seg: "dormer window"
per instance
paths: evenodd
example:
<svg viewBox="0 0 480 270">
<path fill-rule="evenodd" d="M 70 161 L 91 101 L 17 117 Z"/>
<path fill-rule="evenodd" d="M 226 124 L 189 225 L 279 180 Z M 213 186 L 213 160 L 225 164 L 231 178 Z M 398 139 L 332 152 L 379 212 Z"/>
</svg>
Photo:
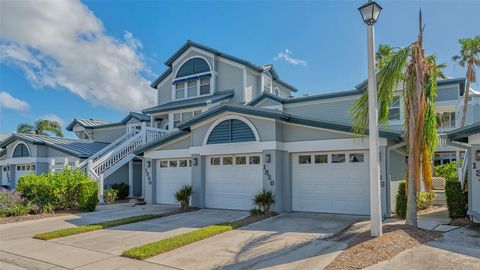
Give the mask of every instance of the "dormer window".
<svg viewBox="0 0 480 270">
<path fill-rule="evenodd" d="M 175 93 L 174 94 L 175 99 L 193 98 L 199 96 L 207 95 L 211 94 L 211 72 L 210 68 L 208 64 L 204 59 L 200 58 L 193 58 L 188 60 L 179 68 L 174 81 L 173 81 Z"/>
</svg>

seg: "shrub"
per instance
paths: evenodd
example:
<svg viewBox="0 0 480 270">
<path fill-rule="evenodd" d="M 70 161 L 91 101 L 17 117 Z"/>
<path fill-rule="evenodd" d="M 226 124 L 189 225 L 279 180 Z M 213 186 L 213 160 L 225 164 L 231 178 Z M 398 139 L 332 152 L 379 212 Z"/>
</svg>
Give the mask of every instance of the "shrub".
<svg viewBox="0 0 480 270">
<path fill-rule="evenodd" d="M 117 198 L 120 199 L 124 199 L 128 197 L 129 193 L 129 185 L 125 183 L 121 182 L 123 183 L 117 183 L 112 185 L 112 189 L 118 190 L 118 193 Z"/>
<path fill-rule="evenodd" d="M 275 201 L 272 191 L 268 191 L 264 188 L 263 190 L 255 195 L 253 199 L 253 202 L 256 208 L 257 209 L 262 213 L 270 213 L 271 208 Z M 250 212 L 252 215 L 252 210 Z"/>
<path fill-rule="evenodd" d="M 432 206 L 436 196 L 437 195 L 433 192 L 420 192 L 417 196 L 416 200 L 417 202 L 417 209 L 419 210 L 423 210 L 428 208 Z"/>
<path fill-rule="evenodd" d="M 396 206 L 395 211 L 398 216 L 402 218 L 406 217 L 407 200 L 406 185 L 406 181 L 402 179 L 399 184 L 397 193 L 396 198 Z"/>
<path fill-rule="evenodd" d="M 466 216 L 467 202 L 462 189 L 461 184 L 458 180 L 446 180 L 445 190 L 446 200 L 450 219 L 451 218 L 460 218 Z"/>
<path fill-rule="evenodd" d="M 79 187 L 78 187 L 80 182 L 85 180 L 89 180 L 88 176 L 83 172 L 77 169 L 73 170 L 67 168 L 62 171 L 49 174 L 48 176 L 50 180 L 55 187 L 56 191 L 57 200 L 54 208 L 58 210 L 63 209 L 68 209 L 76 206 L 78 197 Z"/>
<path fill-rule="evenodd" d="M 456 162 L 452 162 L 447 164 L 439 165 L 435 166 L 435 167 L 434 171 L 436 176 L 444 177 L 447 180 L 445 181 L 455 180 L 458 178 L 456 166 Z"/>
<path fill-rule="evenodd" d="M 250 216 L 257 216 L 265 214 L 263 212 L 263 211 L 258 208 L 252 208 L 250 211 Z"/>
<path fill-rule="evenodd" d="M 16 187 L 16 191 L 18 191 L 23 198 L 28 202 L 34 205 L 36 211 L 41 212 L 54 212 L 57 201 L 56 188 L 47 175 L 41 174 L 43 175 L 29 175 L 20 177 L 18 184 Z"/>
<path fill-rule="evenodd" d="M 98 184 L 96 181 L 88 180 L 84 180 L 79 183 L 78 208 L 82 211 L 90 212 L 95 210 L 98 200 Z"/>
<path fill-rule="evenodd" d="M 183 185 L 181 189 L 174 194 L 176 201 L 180 203 L 182 209 L 188 209 L 190 204 L 190 198 L 192 194 L 192 186 L 190 185 Z"/>
<path fill-rule="evenodd" d="M 114 203 L 117 196 L 119 192 L 118 190 L 114 189 L 108 189 L 104 191 L 104 198 L 106 203 Z"/>
<path fill-rule="evenodd" d="M 11 191 L 6 189 L 0 188 L 0 216 L 16 216 L 28 214 L 33 208 L 21 197 L 19 192 L 15 191 Z"/>
</svg>

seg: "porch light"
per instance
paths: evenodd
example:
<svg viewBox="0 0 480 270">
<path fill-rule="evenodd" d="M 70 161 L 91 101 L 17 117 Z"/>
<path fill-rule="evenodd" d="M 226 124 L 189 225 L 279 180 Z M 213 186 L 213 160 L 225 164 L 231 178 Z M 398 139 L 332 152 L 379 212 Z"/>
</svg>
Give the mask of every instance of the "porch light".
<svg viewBox="0 0 480 270">
<path fill-rule="evenodd" d="M 382 9 L 382 7 L 374 1 L 370 0 L 367 3 L 358 8 L 362 17 L 363 21 L 368 25 L 372 25 L 377 22 L 379 16 Z"/>
</svg>

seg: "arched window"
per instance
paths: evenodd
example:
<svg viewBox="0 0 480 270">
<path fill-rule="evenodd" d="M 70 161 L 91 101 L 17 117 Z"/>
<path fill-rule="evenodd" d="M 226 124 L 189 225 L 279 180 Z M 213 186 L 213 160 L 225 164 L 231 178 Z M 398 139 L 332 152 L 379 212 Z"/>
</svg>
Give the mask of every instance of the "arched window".
<svg viewBox="0 0 480 270">
<path fill-rule="evenodd" d="M 19 143 L 15 148 L 12 156 L 13 158 L 24 157 L 29 157 L 30 155 L 29 151 L 26 145 L 22 143 Z"/>
<path fill-rule="evenodd" d="M 176 78 L 173 82 L 175 86 L 175 99 L 189 98 L 198 96 L 207 95 L 211 93 L 211 78 L 210 67 L 206 60 L 197 57 L 188 60 L 184 63 L 182 65 L 177 71 Z"/>
<path fill-rule="evenodd" d="M 213 129 L 208 138 L 207 144 L 212 144 L 229 143 L 242 142 L 255 141 L 256 139 L 253 131 L 247 124 L 242 121 L 235 119 L 230 119 L 221 122 Z"/>
</svg>

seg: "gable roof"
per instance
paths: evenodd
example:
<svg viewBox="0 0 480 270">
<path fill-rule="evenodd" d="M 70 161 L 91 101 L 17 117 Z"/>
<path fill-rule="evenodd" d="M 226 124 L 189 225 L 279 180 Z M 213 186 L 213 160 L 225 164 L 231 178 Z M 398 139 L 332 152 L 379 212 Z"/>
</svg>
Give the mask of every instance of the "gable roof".
<svg viewBox="0 0 480 270">
<path fill-rule="evenodd" d="M 273 69 L 273 65 L 258 66 L 248 61 L 222 52 L 215 49 L 199 43 L 195 42 L 191 40 L 187 40 L 187 42 L 181 47 L 171 56 L 164 63 L 168 68 L 153 81 L 151 83 L 149 87 L 156 88 L 160 82 L 164 80 L 168 75 L 172 73 L 172 65 L 175 60 L 191 47 L 195 47 L 213 54 L 227 59 L 244 65 L 260 73 L 265 71 L 269 71 L 272 75 L 273 80 L 274 80 L 288 88 L 293 89 L 291 90 L 295 92 L 299 91 L 296 88 L 281 80 L 277 72 Z"/>
<path fill-rule="evenodd" d="M 52 137 L 39 135 L 27 134 L 13 134 L 0 144 L 0 147 L 5 147 L 16 140 L 22 141 L 36 145 L 45 145 L 80 158 L 87 158 L 99 151 L 108 145 L 108 143 L 96 142 L 90 142 L 92 141 L 74 139 L 57 137 Z"/>
<path fill-rule="evenodd" d="M 208 105 L 210 103 L 215 103 L 223 100 L 228 99 L 234 96 L 234 90 L 227 90 L 223 91 L 217 92 L 212 95 L 207 96 L 203 97 L 188 99 L 178 100 L 170 102 L 156 106 L 142 110 L 143 113 L 156 113 L 168 111 L 174 109 L 180 109 L 189 108 Z"/>
<path fill-rule="evenodd" d="M 107 125 L 112 124 L 111 122 L 97 119 L 90 119 L 74 118 L 69 124 L 66 128 L 66 130 L 71 131 L 72 131 L 74 126 L 78 124 L 79 125 L 85 128 L 90 128 Z"/>
<path fill-rule="evenodd" d="M 447 136 L 450 140 L 455 141 L 465 141 L 469 138 L 467 137 L 475 134 L 480 133 L 480 122 L 478 122 L 473 124 L 447 132 Z"/>
<path fill-rule="evenodd" d="M 141 113 L 133 112 L 129 112 L 120 122 L 120 123 L 125 124 L 130 120 L 132 119 L 132 118 L 137 120 L 141 122 L 148 122 L 151 120 L 150 115 L 148 115 Z"/>
<path fill-rule="evenodd" d="M 354 89 L 352 90 L 342 91 L 325 93 L 313 95 L 297 97 L 286 98 L 282 98 L 274 95 L 270 93 L 265 92 L 260 95 L 248 103 L 247 105 L 254 106 L 260 102 L 265 99 L 269 99 L 273 100 L 282 104 L 287 104 L 294 103 L 311 101 L 328 99 L 333 98 L 349 96 L 362 94 L 365 91 L 361 89 Z"/>
<path fill-rule="evenodd" d="M 320 120 L 292 115 L 281 111 L 261 108 L 243 105 L 224 104 L 201 114 L 200 115 L 178 125 L 178 131 L 170 135 L 143 147 L 137 150 L 135 153 L 140 154 L 151 149 L 159 146 L 164 143 L 188 134 L 192 126 L 224 112 L 230 112 L 256 116 L 278 120 L 283 122 L 308 126 L 344 132 L 353 133 L 351 125 L 335 122 Z M 401 131 L 382 129 L 379 132 L 380 137 L 399 141 L 403 140 Z"/>
</svg>

